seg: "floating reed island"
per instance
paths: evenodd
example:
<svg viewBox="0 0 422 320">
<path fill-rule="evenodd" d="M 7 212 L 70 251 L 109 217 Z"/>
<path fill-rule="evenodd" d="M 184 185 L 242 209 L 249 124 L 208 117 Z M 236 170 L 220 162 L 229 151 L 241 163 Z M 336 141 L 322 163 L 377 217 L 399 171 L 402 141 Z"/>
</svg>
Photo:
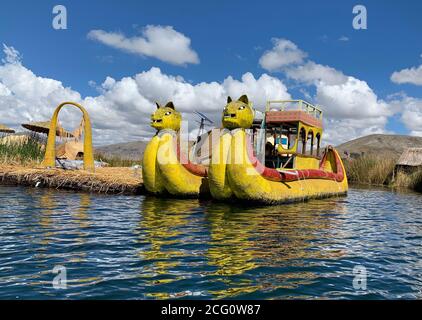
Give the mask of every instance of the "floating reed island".
<svg viewBox="0 0 422 320">
<path fill-rule="evenodd" d="M 19 185 L 38 187 L 45 187 L 90 192 L 117 194 L 140 194 L 143 190 L 142 172 L 139 166 L 129 162 L 121 161 L 116 162 L 114 158 L 109 164 L 104 162 L 104 156 L 94 154 L 92 143 L 92 134 L 89 116 L 83 107 L 73 102 L 64 102 L 57 107 L 50 121 L 32 122 L 21 126 L 31 131 L 31 135 L 22 134 L 10 135 L 15 131 L 3 125 L 0 126 L 0 184 Z M 81 124 L 74 132 L 69 132 L 63 129 L 58 121 L 58 114 L 64 105 L 72 105 L 82 110 L 83 118 Z M 61 139 L 65 142 L 56 147 L 56 139 Z M 123 164 L 133 167 L 115 167 Z M 83 144 L 79 141 L 83 135 Z M 42 135 L 48 135 L 46 140 Z M 83 161 L 83 170 L 82 165 L 81 157 Z"/>
<path fill-rule="evenodd" d="M 0 165 L 0 183 L 10 185 L 19 185 L 37 187 L 45 187 L 89 192 L 115 194 L 143 194 L 143 188 L 141 169 L 130 168 L 112 167 L 96 168 L 94 172 L 83 170 L 67 170 L 56 168 L 38 168 L 20 167 L 8 165 Z"/>
</svg>

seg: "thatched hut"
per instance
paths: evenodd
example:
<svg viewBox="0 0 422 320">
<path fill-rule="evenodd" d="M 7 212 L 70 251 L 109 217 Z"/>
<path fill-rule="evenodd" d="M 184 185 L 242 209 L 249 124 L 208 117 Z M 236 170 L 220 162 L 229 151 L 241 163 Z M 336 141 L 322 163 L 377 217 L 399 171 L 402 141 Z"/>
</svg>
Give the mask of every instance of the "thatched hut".
<svg viewBox="0 0 422 320">
<path fill-rule="evenodd" d="M 56 136 L 64 139 L 64 142 L 56 148 L 56 157 L 60 159 L 76 160 L 82 158 L 84 150 L 83 145 L 79 140 L 82 133 L 81 127 L 83 123 L 72 133 L 67 131 L 59 124 L 57 125 Z M 43 121 L 39 122 L 33 122 L 22 124 L 22 127 L 34 132 L 48 135 L 50 128 L 50 121 Z"/>
<path fill-rule="evenodd" d="M 75 160 L 82 160 L 83 158 L 84 150 L 83 143 L 79 141 L 68 141 L 62 144 L 56 148 L 56 157 L 60 159 Z"/>
<path fill-rule="evenodd" d="M 31 131 L 38 133 L 46 134 L 48 135 L 50 128 L 50 121 L 42 121 L 40 122 L 34 122 L 26 123 L 22 124 L 22 127 Z M 58 137 L 69 138 L 73 137 L 73 134 L 65 130 L 59 125 L 57 127 L 56 134 Z"/>
<path fill-rule="evenodd" d="M 396 171 L 412 172 L 422 168 L 422 148 L 408 148 L 408 149 L 404 151 L 398 160 L 395 167 L 395 171 L 398 172 Z"/>
<path fill-rule="evenodd" d="M 16 132 L 12 129 L 7 127 L 7 126 L 0 124 L 0 133 L 4 133 L 8 134 L 10 133 L 14 133 Z"/>
<path fill-rule="evenodd" d="M 11 134 L 15 133 L 16 132 L 12 129 L 4 125 L 0 124 L 0 144 L 7 144 L 7 139 L 10 138 Z"/>
</svg>

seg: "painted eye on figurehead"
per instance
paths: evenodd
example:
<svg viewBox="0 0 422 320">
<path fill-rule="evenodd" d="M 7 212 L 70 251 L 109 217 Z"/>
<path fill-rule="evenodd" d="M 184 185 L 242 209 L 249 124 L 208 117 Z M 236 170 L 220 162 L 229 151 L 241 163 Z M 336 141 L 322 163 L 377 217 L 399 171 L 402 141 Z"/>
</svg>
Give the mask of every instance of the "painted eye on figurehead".
<svg viewBox="0 0 422 320">
<path fill-rule="evenodd" d="M 243 110 L 247 107 L 244 106 L 241 106 L 237 109 L 239 110 Z"/>
<path fill-rule="evenodd" d="M 171 111 L 168 111 L 164 114 L 167 116 L 171 114 Z"/>
</svg>

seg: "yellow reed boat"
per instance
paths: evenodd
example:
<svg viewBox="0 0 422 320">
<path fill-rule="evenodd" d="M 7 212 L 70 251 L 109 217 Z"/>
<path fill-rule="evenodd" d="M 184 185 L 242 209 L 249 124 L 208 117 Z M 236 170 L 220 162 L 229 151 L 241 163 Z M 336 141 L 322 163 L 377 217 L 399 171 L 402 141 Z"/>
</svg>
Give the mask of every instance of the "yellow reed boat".
<svg viewBox="0 0 422 320">
<path fill-rule="evenodd" d="M 179 133 L 181 124 L 181 117 L 180 113 L 176 111 L 172 101 L 163 106 L 157 105 L 157 109 L 151 117 L 151 126 L 157 130 L 156 134 L 150 141 L 144 151 L 142 170 L 145 189 L 150 193 L 155 194 L 168 194 L 181 197 L 195 197 L 200 195 L 209 193 L 207 178 L 207 171 L 205 166 L 198 164 L 192 163 L 186 155 L 188 147 L 186 142 L 185 152 L 180 144 L 182 144 Z"/>
<path fill-rule="evenodd" d="M 235 197 L 242 200 L 256 201 L 266 203 L 280 203 L 347 194 L 348 184 L 345 170 L 342 162 L 336 150 L 330 145 L 321 151 L 322 121 L 322 110 L 302 100 L 276 101 L 267 102 L 266 110 L 261 119 L 257 119 L 256 114 L 246 96 L 242 96 L 236 101 L 232 101 L 230 97 L 223 113 L 223 125 L 227 130 L 221 132 L 217 142 L 214 146 L 208 176 L 212 197 L 219 199 L 229 199 Z"/>
<path fill-rule="evenodd" d="M 183 150 L 180 134 L 181 115 L 175 109 L 173 103 L 169 102 L 166 106 L 162 107 L 157 104 L 157 109 L 151 118 L 151 125 L 158 130 L 145 149 L 143 161 L 143 177 L 146 190 L 155 194 L 169 194 L 181 197 L 196 197 L 210 193 L 212 197 L 218 200 L 237 199 L 267 203 L 279 203 L 346 194 L 348 189 L 346 173 L 342 162 L 336 150 L 331 146 L 321 149 L 322 125 L 322 110 L 302 100 L 274 101 L 268 102 L 262 117 L 258 117 L 258 112 L 254 110 L 246 95 L 242 95 L 238 100 L 234 101 L 229 97 L 222 115 L 222 129 L 214 129 L 208 136 L 210 155 L 208 165 L 190 162 L 188 155 L 188 145 Z"/>
</svg>

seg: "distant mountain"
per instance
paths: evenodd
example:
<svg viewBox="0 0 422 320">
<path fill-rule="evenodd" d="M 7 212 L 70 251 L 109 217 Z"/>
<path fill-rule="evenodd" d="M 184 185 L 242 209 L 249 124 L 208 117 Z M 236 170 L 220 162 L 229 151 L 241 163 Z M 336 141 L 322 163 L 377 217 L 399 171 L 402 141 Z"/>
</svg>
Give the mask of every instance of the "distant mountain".
<svg viewBox="0 0 422 320">
<path fill-rule="evenodd" d="M 345 151 L 352 155 L 361 155 L 362 153 L 369 154 L 373 154 L 391 157 L 399 157 L 405 149 L 412 147 L 422 147 L 422 137 L 398 135 L 373 134 L 355 139 L 342 144 L 336 147 L 342 157 Z M 108 156 L 117 156 L 124 159 L 137 160 L 142 159 L 144 150 L 148 142 L 149 141 L 134 141 L 136 142 L 121 143 L 98 147 L 94 150 Z"/>
<path fill-rule="evenodd" d="M 362 152 L 366 154 L 373 154 L 390 157 L 399 157 L 405 149 L 412 147 L 422 147 L 422 137 L 399 135 L 375 134 L 355 139 L 342 144 L 336 147 L 339 152 L 340 156 L 343 156 L 346 150 L 351 156 L 363 154 Z"/>
<path fill-rule="evenodd" d="M 132 142 L 122 143 L 108 145 L 104 146 L 95 147 L 95 152 L 103 154 L 109 157 L 118 157 L 122 159 L 133 160 L 138 161 L 143 158 L 143 155 L 145 148 L 149 141 L 136 141 Z M 189 147 L 191 147 L 193 143 L 192 141 L 189 141 Z"/>
<path fill-rule="evenodd" d="M 118 157 L 124 159 L 133 160 L 137 161 L 142 159 L 144 151 L 148 141 L 135 141 L 133 142 L 121 143 L 103 146 L 97 147 L 95 148 L 95 152 L 98 152 L 106 156 L 111 157 Z"/>
</svg>

